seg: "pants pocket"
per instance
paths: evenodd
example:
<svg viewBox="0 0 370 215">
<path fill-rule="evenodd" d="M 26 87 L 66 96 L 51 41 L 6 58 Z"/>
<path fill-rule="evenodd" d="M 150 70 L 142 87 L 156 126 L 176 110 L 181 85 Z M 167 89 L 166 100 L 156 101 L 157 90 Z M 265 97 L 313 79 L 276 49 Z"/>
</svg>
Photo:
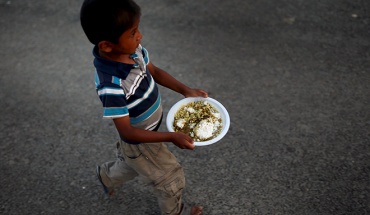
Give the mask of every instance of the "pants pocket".
<svg viewBox="0 0 370 215">
<path fill-rule="evenodd" d="M 185 185 L 184 181 L 179 177 L 176 178 L 168 183 L 164 185 L 164 190 L 167 191 L 165 192 L 171 196 L 177 197 L 181 195 Z"/>
<path fill-rule="evenodd" d="M 165 197 L 169 198 L 178 197 L 182 195 L 182 192 L 185 186 L 185 181 L 184 174 L 183 170 L 181 166 L 179 166 L 173 170 L 169 172 L 161 178 L 160 177 L 160 181 L 156 181 L 155 184 L 155 188 L 161 192 L 162 192 L 162 196 Z"/>
<path fill-rule="evenodd" d="M 157 157 L 159 152 L 161 151 L 162 147 L 165 147 L 163 143 L 142 143 L 142 146 L 146 148 L 144 149 L 148 152 L 148 154 L 149 152 L 148 157 L 149 155 L 153 157 L 154 158 L 156 158 Z"/>
<path fill-rule="evenodd" d="M 121 149 L 123 154 L 127 157 L 131 159 L 135 159 L 143 155 L 139 147 L 139 145 L 124 143 L 126 142 L 121 142 Z"/>
<path fill-rule="evenodd" d="M 177 214 L 180 212 L 182 203 L 182 193 L 185 186 L 185 181 L 183 169 L 179 165 L 179 167 L 170 172 L 165 175 L 165 178 L 161 178 L 161 180 L 155 183 L 154 192 L 158 200 L 159 205 L 163 214 Z"/>
</svg>

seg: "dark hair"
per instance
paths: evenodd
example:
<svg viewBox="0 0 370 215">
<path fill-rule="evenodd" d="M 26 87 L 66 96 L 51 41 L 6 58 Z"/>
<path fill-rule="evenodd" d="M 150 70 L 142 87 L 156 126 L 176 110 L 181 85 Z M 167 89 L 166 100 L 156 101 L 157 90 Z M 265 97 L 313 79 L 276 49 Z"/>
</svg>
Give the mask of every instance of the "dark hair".
<svg viewBox="0 0 370 215">
<path fill-rule="evenodd" d="M 109 41 L 113 43 L 118 43 L 118 39 L 123 33 L 134 25 L 135 21 L 140 18 L 141 13 L 141 9 L 134 1 L 130 0 L 85 0 L 81 8 L 80 13 L 80 17 L 81 25 L 86 35 L 90 42 L 96 45 L 100 42 L 104 40 Z"/>
</svg>

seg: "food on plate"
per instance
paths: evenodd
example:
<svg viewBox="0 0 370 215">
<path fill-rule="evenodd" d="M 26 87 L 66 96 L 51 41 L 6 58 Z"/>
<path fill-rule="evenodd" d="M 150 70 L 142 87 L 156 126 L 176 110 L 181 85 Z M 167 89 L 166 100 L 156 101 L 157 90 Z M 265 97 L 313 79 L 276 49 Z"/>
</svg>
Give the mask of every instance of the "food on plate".
<svg viewBox="0 0 370 215">
<path fill-rule="evenodd" d="M 221 132 L 222 128 L 222 122 L 221 115 L 218 110 L 206 101 L 194 101 L 182 106 L 175 114 L 174 119 L 173 127 L 176 132 L 182 132 L 187 134 L 192 137 L 194 141 L 199 142 L 210 140 L 216 137 Z"/>
</svg>

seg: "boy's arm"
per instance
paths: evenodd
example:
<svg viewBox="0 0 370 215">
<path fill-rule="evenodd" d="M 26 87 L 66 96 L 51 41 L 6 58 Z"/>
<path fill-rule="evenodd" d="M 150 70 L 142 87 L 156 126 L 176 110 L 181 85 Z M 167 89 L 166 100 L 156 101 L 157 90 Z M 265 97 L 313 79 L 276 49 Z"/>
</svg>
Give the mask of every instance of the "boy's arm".
<svg viewBox="0 0 370 215">
<path fill-rule="evenodd" d="M 193 150 L 195 147 L 191 138 L 187 135 L 183 133 L 179 132 L 159 132 L 149 131 L 137 128 L 131 126 L 129 116 L 122 117 L 113 119 L 114 123 L 119 134 L 122 139 L 131 142 L 141 142 L 145 143 L 150 142 L 173 142 L 177 146 L 182 149 L 189 149 Z"/>
<path fill-rule="evenodd" d="M 208 97 L 208 96 L 207 92 L 203 91 L 204 90 L 190 88 L 179 81 L 163 70 L 157 67 L 153 64 L 150 61 L 148 65 L 147 65 L 150 72 L 156 82 L 161 85 L 177 92 L 185 96 L 186 97 L 199 97 L 197 96 L 204 97 Z"/>
</svg>

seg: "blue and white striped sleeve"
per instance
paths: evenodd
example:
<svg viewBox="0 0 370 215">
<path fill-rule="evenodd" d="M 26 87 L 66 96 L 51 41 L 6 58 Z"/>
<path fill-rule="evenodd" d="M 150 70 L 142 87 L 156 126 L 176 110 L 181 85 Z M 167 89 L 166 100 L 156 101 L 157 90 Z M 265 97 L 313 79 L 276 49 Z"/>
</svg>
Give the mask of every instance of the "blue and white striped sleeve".
<svg viewBox="0 0 370 215">
<path fill-rule="evenodd" d="M 104 110 L 103 114 L 103 118 L 113 119 L 116 118 L 127 116 L 129 115 L 125 94 L 123 90 L 120 86 L 112 84 L 110 85 L 101 85 L 97 88 L 97 92 L 100 99 L 103 105 Z"/>
</svg>

